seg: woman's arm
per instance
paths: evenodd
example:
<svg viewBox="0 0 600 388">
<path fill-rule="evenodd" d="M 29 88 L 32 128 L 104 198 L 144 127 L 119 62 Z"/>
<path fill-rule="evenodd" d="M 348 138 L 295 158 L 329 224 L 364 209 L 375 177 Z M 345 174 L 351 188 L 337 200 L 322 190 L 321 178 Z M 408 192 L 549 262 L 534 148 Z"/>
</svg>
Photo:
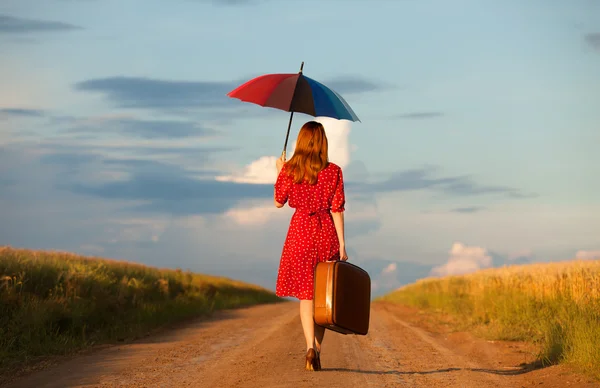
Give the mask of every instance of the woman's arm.
<svg viewBox="0 0 600 388">
<path fill-rule="evenodd" d="M 285 205 L 283 204 L 278 202 L 277 200 L 278 199 L 274 199 L 274 203 L 275 207 L 280 208 L 281 208 Z M 274 197 L 276 198 L 276 189 L 275 190 Z"/>
<path fill-rule="evenodd" d="M 334 224 L 337 234 L 340 245 L 340 259 L 344 261 L 348 259 L 345 247 L 344 222 L 344 211 L 338 212 L 331 212 L 333 218 Z"/>
<path fill-rule="evenodd" d="M 283 167 L 285 163 L 285 157 L 283 153 L 280 158 L 276 160 L 276 164 L 277 178 L 276 183 L 274 187 L 274 203 L 277 208 L 282 208 L 287 200 L 287 192 L 288 188 L 285 182 L 281 180 L 280 174 Z M 279 195 L 280 197 L 278 202 L 278 192 L 280 191 L 284 192 Z"/>
<path fill-rule="evenodd" d="M 276 166 L 277 174 L 278 176 L 285 163 L 285 157 L 283 153 L 276 161 Z"/>
<path fill-rule="evenodd" d="M 340 259 L 344 261 L 348 258 L 346 253 L 345 246 L 344 221 L 345 203 L 345 198 L 343 174 L 341 169 L 338 169 L 338 175 L 334 194 L 332 199 L 331 208 L 331 212 L 336 230 L 340 245 Z"/>
</svg>

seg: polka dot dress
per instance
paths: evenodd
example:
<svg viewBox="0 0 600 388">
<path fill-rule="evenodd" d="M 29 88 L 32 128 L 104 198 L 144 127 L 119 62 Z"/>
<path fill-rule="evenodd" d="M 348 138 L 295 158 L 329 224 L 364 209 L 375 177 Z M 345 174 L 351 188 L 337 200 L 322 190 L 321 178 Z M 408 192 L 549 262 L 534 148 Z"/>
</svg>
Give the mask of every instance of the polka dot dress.
<svg viewBox="0 0 600 388">
<path fill-rule="evenodd" d="M 331 212 L 344 212 L 345 198 L 342 171 L 340 167 L 330 162 L 318 175 L 318 181 L 314 186 L 307 183 L 295 184 L 292 177 L 286 174 L 286 164 L 282 169 L 275 184 L 275 200 L 282 204 L 288 203 L 290 207 L 297 209 L 291 219 L 280 262 L 276 286 L 276 294 L 280 297 L 295 297 L 302 300 L 308 300 L 313 299 L 313 280 L 314 272 L 317 262 L 339 259 L 339 242 Z"/>
</svg>

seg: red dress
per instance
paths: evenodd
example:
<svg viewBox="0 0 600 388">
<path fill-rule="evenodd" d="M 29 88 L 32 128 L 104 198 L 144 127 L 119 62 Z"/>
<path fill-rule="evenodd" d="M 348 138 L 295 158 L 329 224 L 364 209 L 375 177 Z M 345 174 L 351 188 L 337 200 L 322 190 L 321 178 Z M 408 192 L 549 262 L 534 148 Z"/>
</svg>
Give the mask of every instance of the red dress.
<svg viewBox="0 0 600 388">
<path fill-rule="evenodd" d="M 338 165 L 330 162 L 318 175 L 317 183 L 313 186 L 308 183 L 295 184 L 292 177 L 286 174 L 286 164 L 282 169 L 275 184 L 275 200 L 282 204 L 288 202 L 289 206 L 296 209 L 291 219 L 280 261 L 276 286 L 276 295 L 280 297 L 293 297 L 306 300 L 313 299 L 313 279 L 316 262 L 339 259 L 339 242 L 331 212 L 344 212 L 345 198 L 342 171 Z"/>
</svg>

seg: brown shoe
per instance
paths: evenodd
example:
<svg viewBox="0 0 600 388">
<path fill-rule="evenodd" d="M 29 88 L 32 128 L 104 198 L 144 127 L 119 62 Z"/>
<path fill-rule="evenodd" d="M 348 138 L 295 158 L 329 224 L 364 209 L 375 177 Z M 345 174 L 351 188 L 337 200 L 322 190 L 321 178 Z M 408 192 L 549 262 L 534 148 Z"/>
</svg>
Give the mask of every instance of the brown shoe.
<svg viewBox="0 0 600 388">
<path fill-rule="evenodd" d="M 311 348 L 307 351 L 306 356 L 305 370 L 310 371 L 314 371 L 315 369 L 314 367 L 316 358 L 317 356 L 315 350 Z"/>
<path fill-rule="evenodd" d="M 321 370 L 320 353 L 321 352 L 315 351 L 316 356 L 314 360 L 314 365 L 313 367 L 315 371 L 319 371 Z"/>
</svg>

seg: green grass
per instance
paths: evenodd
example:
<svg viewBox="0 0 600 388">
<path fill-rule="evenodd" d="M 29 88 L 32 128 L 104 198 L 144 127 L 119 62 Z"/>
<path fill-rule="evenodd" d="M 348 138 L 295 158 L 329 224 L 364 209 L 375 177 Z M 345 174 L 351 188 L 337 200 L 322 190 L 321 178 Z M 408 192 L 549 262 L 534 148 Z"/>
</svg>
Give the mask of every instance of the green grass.
<svg viewBox="0 0 600 388">
<path fill-rule="evenodd" d="M 6 373 L 33 362 L 44 356 L 67 354 L 96 344 L 109 343 L 137 338 L 154 329 L 190 318 L 210 315 L 213 311 L 281 301 L 275 294 L 260 287 L 229 279 L 198 274 L 180 270 L 160 269 L 133 263 L 97 258 L 90 258 L 68 253 L 36 251 L 0 247 L 0 373 Z"/>
<path fill-rule="evenodd" d="M 530 341 L 539 345 L 539 360 L 542 365 L 562 363 L 568 364 L 600 381 L 600 260 L 595 260 L 507 267 L 482 271 L 467 275 L 425 279 L 403 287 L 379 299 L 449 314 L 457 319 L 457 325 L 472 330 L 476 333 L 489 339 Z"/>
</svg>

